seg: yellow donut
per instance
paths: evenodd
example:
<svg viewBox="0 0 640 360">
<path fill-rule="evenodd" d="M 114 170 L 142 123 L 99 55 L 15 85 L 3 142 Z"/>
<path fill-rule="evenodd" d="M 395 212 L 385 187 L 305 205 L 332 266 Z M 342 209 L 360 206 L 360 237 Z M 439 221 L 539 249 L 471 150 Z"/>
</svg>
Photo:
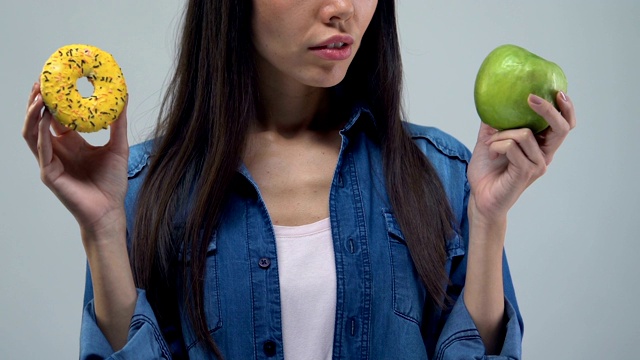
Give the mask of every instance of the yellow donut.
<svg viewBox="0 0 640 360">
<path fill-rule="evenodd" d="M 103 129 L 107 129 L 110 124 L 117 119 L 124 107 L 127 97 L 127 89 L 124 77 L 121 69 L 114 59 L 112 55 L 93 46 L 87 45 L 74 44 L 62 47 L 52 54 L 44 66 L 40 78 L 41 93 L 45 104 L 53 116 L 62 124 L 67 127 L 80 132 L 93 132 Z M 76 85 L 78 78 L 86 77 L 95 89 L 90 97 L 83 97 L 78 90 Z"/>
</svg>

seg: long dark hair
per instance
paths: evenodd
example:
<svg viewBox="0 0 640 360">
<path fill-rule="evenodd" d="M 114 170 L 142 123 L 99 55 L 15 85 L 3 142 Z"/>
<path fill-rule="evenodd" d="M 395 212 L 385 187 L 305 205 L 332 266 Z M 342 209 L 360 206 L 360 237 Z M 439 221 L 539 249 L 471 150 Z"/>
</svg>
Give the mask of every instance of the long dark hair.
<svg viewBox="0 0 640 360">
<path fill-rule="evenodd" d="M 220 358 L 220 354 L 207 327 L 204 305 L 204 275 L 208 242 L 216 227 L 223 211 L 227 190 L 241 161 L 250 122 L 256 119 L 258 99 L 251 30 L 252 1 L 220 0 L 216 1 L 190 0 L 186 8 L 177 66 L 163 103 L 151 162 L 138 198 L 136 218 L 132 236 L 132 265 L 137 286 L 146 289 L 148 299 L 161 323 L 177 320 L 177 283 L 182 283 L 190 320 L 197 336 Z M 356 57 L 341 85 L 346 94 L 359 93 L 370 106 L 376 121 L 382 146 L 387 192 L 397 220 L 408 244 L 415 266 L 434 303 L 441 304 L 445 296 L 443 285 L 447 277 L 444 268 L 445 258 L 445 241 L 452 233 L 452 217 L 445 193 L 436 172 L 408 135 L 402 124 L 402 71 L 396 24 L 394 0 L 380 0 Z M 180 252 L 191 251 L 191 260 L 180 273 L 175 260 Z M 176 226 L 182 229 L 176 237 Z"/>
</svg>

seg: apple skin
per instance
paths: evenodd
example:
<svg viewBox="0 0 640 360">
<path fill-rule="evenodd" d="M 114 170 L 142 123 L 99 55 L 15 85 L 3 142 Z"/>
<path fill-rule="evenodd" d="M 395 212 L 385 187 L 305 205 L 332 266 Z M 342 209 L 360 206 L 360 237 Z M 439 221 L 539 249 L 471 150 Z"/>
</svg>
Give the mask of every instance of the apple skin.
<svg viewBox="0 0 640 360">
<path fill-rule="evenodd" d="M 519 128 L 529 128 L 535 133 L 541 132 L 548 127 L 548 123 L 540 116 L 531 109 L 527 101 L 529 94 L 534 94 L 550 102 L 557 108 L 556 95 L 558 91 L 567 92 L 567 79 L 561 68 L 556 64 L 540 57 L 519 46 L 508 44 L 497 47 L 487 56 L 481 65 L 476 78 L 474 93 L 474 99 L 477 112 L 483 122 L 496 129 L 501 130 Z"/>
</svg>

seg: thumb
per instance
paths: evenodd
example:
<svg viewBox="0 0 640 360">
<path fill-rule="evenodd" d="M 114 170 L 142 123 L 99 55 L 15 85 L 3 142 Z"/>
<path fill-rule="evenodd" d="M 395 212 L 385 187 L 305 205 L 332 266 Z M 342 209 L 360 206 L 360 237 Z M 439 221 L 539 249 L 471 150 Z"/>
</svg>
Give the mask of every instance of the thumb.
<svg viewBox="0 0 640 360">
<path fill-rule="evenodd" d="M 126 153 L 129 147 L 128 141 L 127 124 L 127 118 L 128 98 L 127 96 L 127 101 L 121 113 L 117 119 L 111 124 L 110 129 L 110 142 L 113 147 L 119 152 Z"/>
<path fill-rule="evenodd" d="M 481 121 L 480 124 L 480 128 L 478 133 L 477 142 L 480 144 L 486 144 L 489 139 L 495 134 L 499 131 L 495 129 L 485 123 Z"/>
</svg>

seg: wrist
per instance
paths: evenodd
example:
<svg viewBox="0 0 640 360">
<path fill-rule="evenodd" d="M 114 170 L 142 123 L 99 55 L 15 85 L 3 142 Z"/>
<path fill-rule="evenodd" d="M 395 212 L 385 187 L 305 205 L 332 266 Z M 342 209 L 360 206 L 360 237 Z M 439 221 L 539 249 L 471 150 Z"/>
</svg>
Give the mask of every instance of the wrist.
<svg viewBox="0 0 640 360">
<path fill-rule="evenodd" d="M 468 203 L 467 212 L 470 224 L 474 225 L 479 228 L 488 230 L 496 228 L 506 228 L 507 220 L 507 213 L 500 213 L 485 211 L 477 206 L 473 195 L 471 195 Z"/>
<path fill-rule="evenodd" d="M 119 209 L 110 212 L 100 217 L 100 220 L 88 225 L 80 225 L 81 237 L 86 248 L 95 246 L 99 246 L 115 244 L 126 244 L 126 217 L 124 209 Z"/>
<path fill-rule="evenodd" d="M 469 221 L 470 239 L 470 243 L 494 244 L 496 248 L 502 249 L 504 242 L 507 226 L 507 218 L 506 214 L 485 213 L 481 211 L 477 207 L 474 200 L 473 195 L 470 196 L 467 211 Z"/>
</svg>

